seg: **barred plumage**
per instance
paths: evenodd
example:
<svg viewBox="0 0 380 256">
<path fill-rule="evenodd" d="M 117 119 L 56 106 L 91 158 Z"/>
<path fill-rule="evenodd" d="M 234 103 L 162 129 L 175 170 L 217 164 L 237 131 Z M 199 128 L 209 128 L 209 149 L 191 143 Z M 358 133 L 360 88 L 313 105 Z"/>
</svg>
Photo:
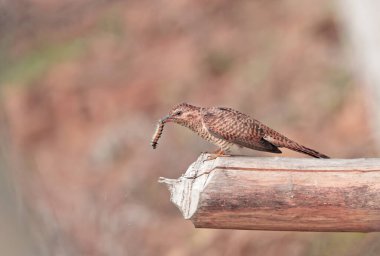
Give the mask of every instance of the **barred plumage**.
<svg viewBox="0 0 380 256">
<path fill-rule="evenodd" d="M 152 137 L 151 144 L 154 150 L 157 147 L 158 141 L 160 138 L 162 134 L 164 126 L 164 122 L 161 120 L 159 120 L 157 124 L 156 129 Z"/>
<path fill-rule="evenodd" d="M 217 107 L 204 108 L 191 105 L 186 103 L 182 103 L 174 107 L 167 116 L 161 119 L 162 127 L 158 126 L 152 143 L 153 148 L 157 143 L 158 139 L 162 132 L 163 123 L 168 122 L 174 122 L 190 129 L 195 132 L 204 139 L 214 144 L 219 147 L 216 155 L 222 155 L 226 153 L 232 145 L 236 145 L 256 150 L 274 153 L 281 153 L 280 147 L 286 148 L 309 155 L 316 158 L 329 158 L 329 157 L 314 150 L 299 144 L 247 115 L 231 108 Z"/>
</svg>

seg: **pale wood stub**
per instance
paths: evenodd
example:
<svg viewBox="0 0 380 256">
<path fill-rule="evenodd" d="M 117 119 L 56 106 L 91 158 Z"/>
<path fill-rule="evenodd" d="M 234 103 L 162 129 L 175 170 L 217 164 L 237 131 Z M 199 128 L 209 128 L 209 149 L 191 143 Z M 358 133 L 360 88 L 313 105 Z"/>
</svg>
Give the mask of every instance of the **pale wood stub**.
<svg viewBox="0 0 380 256">
<path fill-rule="evenodd" d="M 271 230 L 326 231 L 357 231 L 361 232 L 380 231 L 380 159 L 328 159 L 290 158 L 270 157 L 266 158 L 244 157 L 221 157 L 214 160 L 203 162 L 207 155 L 203 154 L 189 168 L 184 176 L 176 180 L 163 179 L 170 189 L 172 202 L 176 204 L 186 219 L 190 219 L 196 227 L 205 228 L 217 228 Z"/>
</svg>

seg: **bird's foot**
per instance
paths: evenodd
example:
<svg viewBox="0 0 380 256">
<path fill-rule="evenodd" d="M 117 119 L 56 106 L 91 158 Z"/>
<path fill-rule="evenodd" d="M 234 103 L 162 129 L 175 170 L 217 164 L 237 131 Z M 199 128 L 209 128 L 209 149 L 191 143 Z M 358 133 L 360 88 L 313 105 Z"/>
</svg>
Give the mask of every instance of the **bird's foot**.
<svg viewBox="0 0 380 256">
<path fill-rule="evenodd" d="M 203 162 L 213 160 L 219 157 L 227 157 L 232 156 L 227 154 L 222 150 L 218 150 L 216 151 L 211 154 L 204 160 L 203 161 Z"/>
</svg>

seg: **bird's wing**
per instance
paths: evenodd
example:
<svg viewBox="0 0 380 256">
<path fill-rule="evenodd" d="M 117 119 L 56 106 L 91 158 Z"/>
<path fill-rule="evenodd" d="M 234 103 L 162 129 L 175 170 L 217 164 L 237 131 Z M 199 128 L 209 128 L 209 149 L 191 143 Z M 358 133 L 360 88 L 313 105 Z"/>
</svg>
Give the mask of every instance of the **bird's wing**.
<svg viewBox="0 0 380 256">
<path fill-rule="evenodd" d="M 278 153 L 282 153 L 275 145 L 264 139 L 264 132 L 262 128 L 263 125 L 258 121 L 238 111 L 229 108 L 217 107 L 215 108 L 207 108 L 202 111 L 203 118 L 203 122 L 208 131 L 214 136 L 228 141 L 237 145 L 257 150 Z"/>
</svg>

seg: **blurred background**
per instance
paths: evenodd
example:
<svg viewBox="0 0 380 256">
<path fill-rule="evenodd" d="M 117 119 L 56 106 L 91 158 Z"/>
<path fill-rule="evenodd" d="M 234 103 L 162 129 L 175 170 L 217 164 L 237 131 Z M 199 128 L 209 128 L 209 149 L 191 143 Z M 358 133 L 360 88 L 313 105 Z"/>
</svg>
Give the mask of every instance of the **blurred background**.
<svg viewBox="0 0 380 256">
<path fill-rule="evenodd" d="M 165 186 L 156 182 L 160 176 L 175 178 L 180 176 L 202 151 L 211 151 L 215 148 L 180 126 L 167 125 L 158 147 L 153 151 L 149 143 L 157 121 L 178 103 L 186 102 L 201 106 L 221 106 L 232 107 L 250 115 L 301 143 L 336 158 L 377 157 L 379 152 L 376 109 L 377 85 L 376 52 L 366 51 L 365 46 L 379 46 L 380 31 L 374 34 L 361 12 L 368 1 L 349 1 L 239 0 L 235 1 L 219 0 L 200 1 L 184 0 L 131 0 L 127 1 L 109 0 L 0 0 L 0 50 L 1 120 L 0 124 L 1 150 L 0 169 L 0 251 L 5 255 L 160 255 L 178 256 L 205 255 L 300 255 L 380 255 L 380 236 L 376 234 L 342 233 L 306 233 L 195 229 L 169 201 L 169 194 Z M 247 150 L 239 153 L 255 156 L 271 156 L 264 153 Z M 300 154 L 284 150 L 284 157 L 305 157 Z"/>
</svg>

